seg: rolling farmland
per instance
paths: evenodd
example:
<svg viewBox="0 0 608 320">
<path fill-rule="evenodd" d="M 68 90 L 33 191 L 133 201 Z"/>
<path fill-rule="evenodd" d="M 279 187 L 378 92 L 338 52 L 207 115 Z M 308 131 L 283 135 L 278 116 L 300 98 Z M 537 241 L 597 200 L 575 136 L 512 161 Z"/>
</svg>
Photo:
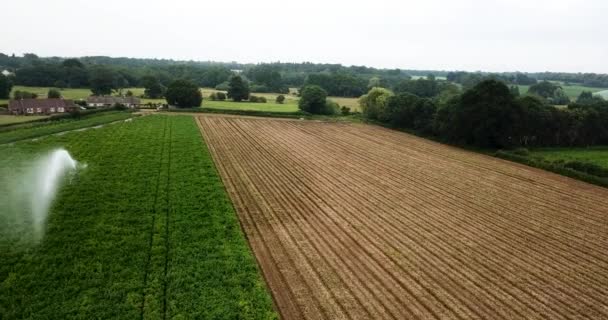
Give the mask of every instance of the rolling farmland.
<svg viewBox="0 0 608 320">
<path fill-rule="evenodd" d="M 347 319 L 351 318 L 406 319 L 608 319 L 608 257 L 604 254 L 608 244 L 608 190 L 524 166 L 442 145 L 402 133 L 367 125 L 212 116 L 199 116 L 198 122 L 281 314 L 284 319 Z"/>
</svg>

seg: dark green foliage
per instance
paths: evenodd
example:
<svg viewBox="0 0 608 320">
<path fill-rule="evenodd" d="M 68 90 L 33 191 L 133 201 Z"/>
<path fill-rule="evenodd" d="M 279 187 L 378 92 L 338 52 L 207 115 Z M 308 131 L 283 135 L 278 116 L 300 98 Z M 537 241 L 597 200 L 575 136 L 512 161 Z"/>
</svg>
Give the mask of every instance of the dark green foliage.
<svg viewBox="0 0 608 320">
<path fill-rule="evenodd" d="M 543 81 L 529 87 L 528 93 L 531 94 L 537 95 L 546 99 L 550 103 L 557 105 L 562 105 L 567 104 L 571 101 L 564 92 L 562 88 L 558 85 L 548 81 Z"/>
<path fill-rule="evenodd" d="M 218 101 L 225 101 L 227 97 L 225 93 L 223 92 L 216 92 L 215 94 Z"/>
<path fill-rule="evenodd" d="M 160 83 L 159 79 L 154 76 L 149 75 L 144 77 L 140 80 L 140 84 L 144 87 L 144 94 L 146 98 L 155 99 L 163 98 L 166 88 Z"/>
<path fill-rule="evenodd" d="M 518 118 L 517 110 L 514 106 L 514 100 L 509 89 L 504 83 L 494 80 L 486 80 L 467 91 L 458 99 L 457 103 L 448 108 L 448 119 L 449 125 L 443 126 L 445 137 L 454 142 L 483 147 L 498 148 L 513 145 L 512 135 L 514 126 Z"/>
<path fill-rule="evenodd" d="M 268 100 L 264 97 L 257 96 L 251 95 L 250 94 L 249 101 L 249 102 L 258 103 L 266 103 L 267 101 Z"/>
<path fill-rule="evenodd" d="M 511 86 L 509 87 L 511 94 L 516 98 L 521 96 L 520 91 L 518 86 Z"/>
<path fill-rule="evenodd" d="M 604 187 L 608 187 L 608 178 L 591 174 L 568 167 L 566 167 L 564 162 L 551 162 L 540 159 L 515 154 L 507 151 L 499 150 L 494 155 L 500 158 L 520 163 L 530 166 L 553 172 L 576 179 Z M 606 170 L 603 167 L 602 170 Z"/>
<path fill-rule="evenodd" d="M 111 95 L 112 91 L 119 88 L 117 79 L 118 75 L 111 69 L 104 67 L 97 67 L 92 70 L 90 76 L 89 81 L 91 89 L 93 95 Z"/>
<path fill-rule="evenodd" d="M 397 95 L 389 97 L 387 104 L 387 110 L 389 122 L 393 125 L 399 127 L 413 129 L 425 133 L 430 133 L 432 130 L 433 121 L 436 111 L 436 107 L 432 101 L 428 99 L 419 97 L 415 95 L 407 93 L 402 93 Z"/>
<path fill-rule="evenodd" d="M 22 99 L 35 99 L 38 97 L 36 93 L 33 93 L 25 91 L 23 91 L 17 90 L 13 92 L 13 99 L 17 100 Z"/>
<path fill-rule="evenodd" d="M 169 85 L 165 94 L 166 99 L 168 104 L 181 108 L 198 107 L 202 104 L 202 94 L 198 86 L 192 82 L 187 80 L 176 80 Z"/>
<path fill-rule="evenodd" d="M 228 98 L 234 99 L 232 101 L 239 102 L 248 99 L 250 92 L 248 83 L 240 76 L 236 75 L 231 77 L 229 81 L 229 86 L 227 94 Z"/>
<path fill-rule="evenodd" d="M 367 81 L 363 79 L 348 73 L 340 72 L 338 73 L 325 74 L 327 73 L 310 74 L 307 78 L 304 85 L 306 86 L 315 85 L 324 89 L 328 94 L 333 96 L 356 97 L 363 95 L 367 90 Z"/>
<path fill-rule="evenodd" d="M 301 97 L 299 101 L 299 108 L 303 111 L 308 112 L 312 114 L 323 114 L 324 111 L 326 111 L 326 104 L 327 92 L 319 86 L 315 85 L 309 85 L 304 87 L 301 91 Z"/>
<path fill-rule="evenodd" d="M 214 92 L 210 94 L 208 98 L 210 99 L 208 100 L 214 101 L 218 100 L 217 98 L 217 94 Z"/>
<path fill-rule="evenodd" d="M 252 92 L 266 93 L 271 92 L 276 92 L 283 93 L 288 92 L 288 88 L 283 83 L 281 74 L 280 74 L 278 66 L 270 64 L 259 64 L 247 70 L 247 77 L 252 80 L 254 84 L 251 88 Z"/>
<path fill-rule="evenodd" d="M 0 99 L 8 99 L 13 85 L 11 80 L 7 77 L 1 74 L 0 75 Z"/>
<path fill-rule="evenodd" d="M 48 92 L 47 97 L 50 98 L 54 98 L 56 99 L 61 98 L 61 92 L 59 90 L 55 89 L 50 89 Z"/>
<path fill-rule="evenodd" d="M 564 163 L 564 167 L 568 168 L 589 174 L 604 178 L 608 178 L 608 170 L 598 165 L 591 163 L 579 161 L 569 161 Z"/>
<path fill-rule="evenodd" d="M 275 103 L 283 104 L 285 100 L 285 96 L 283 95 L 278 95 L 275 100 L 277 102 Z"/>
<path fill-rule="evenodd" d="M 344 106 L 343 105 L 340 109 L 341 114 L 345 116 L 350 114 L 351 109 L 348 107 Z"/>
</svg>

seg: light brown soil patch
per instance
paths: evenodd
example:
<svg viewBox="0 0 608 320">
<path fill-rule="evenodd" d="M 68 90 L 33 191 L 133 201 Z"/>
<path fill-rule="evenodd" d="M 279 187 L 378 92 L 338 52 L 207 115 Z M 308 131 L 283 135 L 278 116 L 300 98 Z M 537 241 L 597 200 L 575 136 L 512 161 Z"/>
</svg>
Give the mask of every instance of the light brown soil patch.
<svg viewBox="0 0 608 320">
<path fill-rule="evenodd" d="M 528 167 L 446 146 L 406 134 L 368 125 L 228 117 L 198 117 L 199 124 L 239 215 L 240 220 L 271 290 L 283 319 L 581 319 L 608 319 L 608 190 Z"/>
</svg>

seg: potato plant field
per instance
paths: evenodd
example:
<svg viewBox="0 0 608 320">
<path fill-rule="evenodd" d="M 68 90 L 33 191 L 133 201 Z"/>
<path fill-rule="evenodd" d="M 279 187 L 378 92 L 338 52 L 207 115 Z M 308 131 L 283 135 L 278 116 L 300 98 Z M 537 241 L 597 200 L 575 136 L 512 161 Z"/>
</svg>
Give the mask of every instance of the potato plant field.
<svg viewBox="0 0 608 320">
<path fill-rule="evenodd" d="M 282 319 L 608 319 L 608 190 L 529 167 L 435 143 L 403 133 L 369 125 L 211 116 L 198 116 L 199 125 L 239 216 Z"/>
<path fill-rule="evenodd" d="M 126 122 L 110 124 L 98 129 L 48 136 L 36 141 L 23 141 L 0 146 L 0 209 L 4 211 L 0 216 L 0 319 L 276 319 L 271 299 L 241 230 L 237 218 L 193 117 L 183 116 L 145 116 Z M 10 196 L 20 174 L 27 170 L 30 160 L 59 147 L 65 148 L 82 166 L 62 187 L 51 208 L 42 240 L 37 244 L 31 240 L 27 216 L 18 211 Z"/>
</svg>

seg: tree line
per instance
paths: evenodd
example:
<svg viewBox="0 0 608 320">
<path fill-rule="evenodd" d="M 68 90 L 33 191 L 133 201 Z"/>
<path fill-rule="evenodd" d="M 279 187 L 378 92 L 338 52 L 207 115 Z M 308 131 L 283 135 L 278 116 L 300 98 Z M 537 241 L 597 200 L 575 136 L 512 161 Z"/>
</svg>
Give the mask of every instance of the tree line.
<svg viewBox="0 0 608 320">
<path fill-rule="evenodd" d="M 565 108 L 557 108 L 541 96 L 533 95 L 518 96 L 505 82 L 492 79 L 482 81 L 461 93 L 444 94 L 449 87 L 434 91 L 434 95 L 420 95 L 409 89 L 392 91 L 384 88 L 373 88 L 359 100 L 365 117 L 397 127 L 413 130 L 452 143 L 485 148 L 500 148 L 604 145 L 608 143 L 608 102 L 587 92 L 583 92 L 576 102 L 571 103 Z"/>
</svg>

